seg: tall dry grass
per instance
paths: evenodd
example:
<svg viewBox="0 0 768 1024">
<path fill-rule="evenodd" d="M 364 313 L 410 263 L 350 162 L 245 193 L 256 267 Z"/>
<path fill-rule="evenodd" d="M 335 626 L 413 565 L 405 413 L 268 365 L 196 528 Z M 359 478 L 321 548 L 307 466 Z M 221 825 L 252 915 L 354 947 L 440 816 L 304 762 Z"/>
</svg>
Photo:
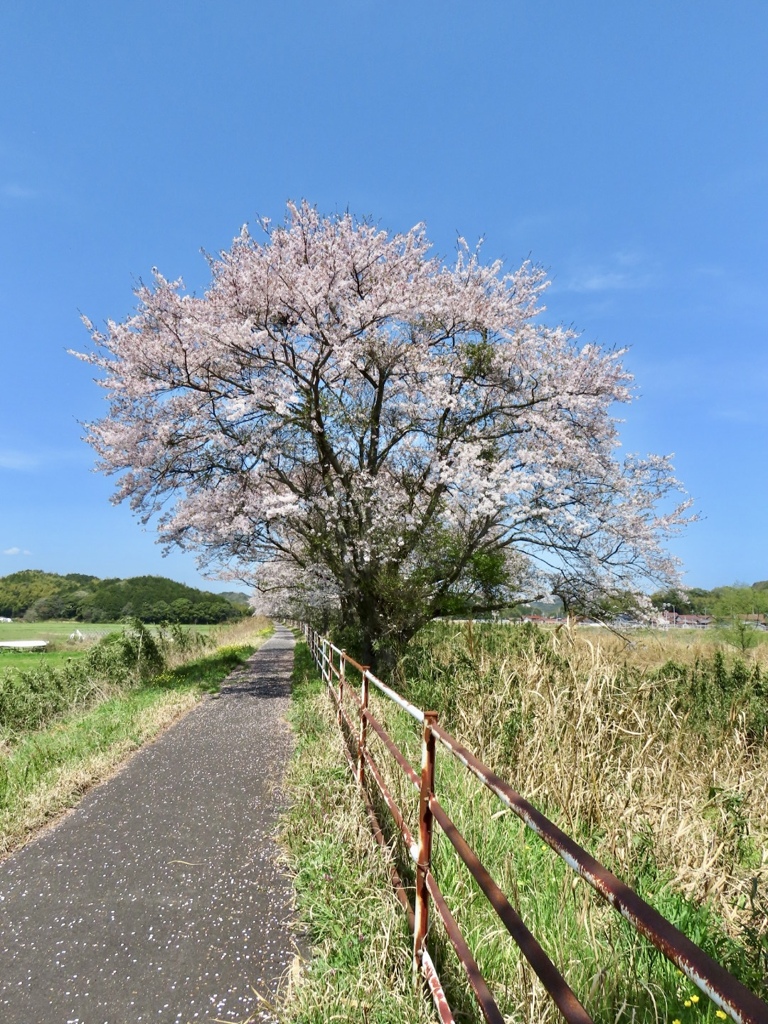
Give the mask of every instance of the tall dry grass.
<svg viewBox="0 0 768 1024">
<path fill-rule="evenodd" d="M 399 688 L 421 707 L 435 707 L 449 730 L 667 916 L 765 998 L 768 988 L 768 719 L 764 648 L 740 656 L 719 646 L 704 647 L 698 637 L 687 652 L 676 636 L 674 647 L 653 636 L 632 648 L 618 638 L 563 630 L 550 634 L 534 628 L 434 625 L 415 639 L 400 668 Z M 498 810 L 442 757 L 438 780 L 454 817 L 507 888 L 543 932 L 537 932 L 581 992 L 589 991 L 597 1019 L 659 1020 L 682 1013 L 687 990 L 650 950 L 637 952 L 635 941 L 589 893 L 577 897 L 570 878 L 525 837 L 516 821 L 490 817 Z M 549 1019 L 518 958 L 500 950 L 498 923 L 488 916 L 443 843 L 436 862 L 487 967 L 502 987 L 513 1020 Z M 394 711 L 377 702 L 378 709 L 416 760 L 417 741 Z M 390 774 L 392 784 L 413 813 L 413 796 Z M 693 1001 L 700 1021 L 713 1013 Z M 573 928 L 587 933 L 581 946 L 572 934 Z M 633 996 L 621 996 L 631 975 Z"/>
</svg>

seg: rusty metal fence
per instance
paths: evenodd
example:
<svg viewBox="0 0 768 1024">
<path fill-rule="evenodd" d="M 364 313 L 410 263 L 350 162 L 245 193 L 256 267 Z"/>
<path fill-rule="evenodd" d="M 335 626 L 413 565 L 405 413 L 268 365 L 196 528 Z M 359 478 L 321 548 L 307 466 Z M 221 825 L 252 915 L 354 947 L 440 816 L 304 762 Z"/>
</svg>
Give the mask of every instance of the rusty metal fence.
<svg viewBox="0 0 768 1024">
<path fill-rule="evenodd" d="M 369 779 L 373 781 L 403 839 L 415 867 L 415 907 L 411 903 L 396 868 L 391 868 L 394 889 L 407 915 L 413 936 L 414 970 L 424 976 L 440 1019 L 445 1024 L 455 1020 L 426 944 L 431 915 L 437 915 L 459 959 L 484 1018 L 490 1024 L 503 1024 L 504 1018 L 448 906 L 432 871 L 431 854 L 435 824 L 446 836 L 568 1024 L 593 1024 L 589 1014 L 441 805 L 435 790 L 435 759 L 438 744 L 462 764 L 640 933 L 670 960 L 725 1013 L 740 1024 L 768 1024 L 768 1006 L 758 998 L 567 835 L 439 725 L 437 712 L 420 710 L 373 675 L 368 667 L 360 664 L 305 624 L 303 634 L 336 708 L 338 724 L 356 748 L 356 758 L 345 743 L 350 768 L 359 783 L 375 839 L 384 847 L 386 839 L 372 802 Z M 396 704 L 422 726 L 422 751 L 420 771 L 414 768 L 369 708 L 370 686 Z M 411 830 L 368 746 L 369 729 L 375 734 L 419 795 L 418 822 Z"/>
</svg>

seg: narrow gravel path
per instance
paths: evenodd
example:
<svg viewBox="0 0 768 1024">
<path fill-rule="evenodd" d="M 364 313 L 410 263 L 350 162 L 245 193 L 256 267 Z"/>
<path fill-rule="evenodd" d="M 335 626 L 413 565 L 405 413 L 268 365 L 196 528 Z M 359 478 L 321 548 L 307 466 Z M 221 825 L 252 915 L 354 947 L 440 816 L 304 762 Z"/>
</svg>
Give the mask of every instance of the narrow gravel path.
<svg viewBox="0 0 768 1024">
<path fill-rule="evenodd" d="M 282 798 L 279 786 L 291 749 L 291 736 L 284 719 L 289 699 L 294 640 L 289 630 L 278 626 L 272 638 L 223 684 L 221 694 L 203 703 L 153 744 L 138 753 L 117 775 L 87 795 L 77 810 L 48 832 L 0 865 L 0 1019 L 5 1024 L 129 1024 L 167 1022 L 271 1020 L 262 998 L 271 1000 L 292 959 L 289 880 L 280 872 L 274 834 Z"/>
</svg>

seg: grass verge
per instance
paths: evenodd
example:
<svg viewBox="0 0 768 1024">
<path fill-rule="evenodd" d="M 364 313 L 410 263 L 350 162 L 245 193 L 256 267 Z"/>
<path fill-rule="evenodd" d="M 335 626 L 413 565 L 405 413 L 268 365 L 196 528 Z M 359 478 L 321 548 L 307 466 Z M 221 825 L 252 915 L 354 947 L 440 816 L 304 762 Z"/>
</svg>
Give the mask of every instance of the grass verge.
<svg viewBox="0 0 768 1024">
<path fill-rule="evenodd" d="M 130 754 L 155 737 L 181 715 L 192 708 L 208 693 L 216 692 L 222 680 L 251 654 L 269 634 L 267 629 L 248 642 L 220 648 L 212 653 L 178 666 L 87 708 L 69 712 L 46 727 L 19 737 L 12 747 L 0 755 L 0 857 L 19 848 L 41 827 L 62 811 L 76 804 L 89 787 L 105 778 Z"/>
<path fill-rule="evenodd" d="M 547 634 L 533 628 L 459 628 L 436 624 L 411 644 L 398 685 L 417 705 L 437 708 L 445 726 L 741 981 L 765 1000 L 768 959 L 765 906 L 767 836 L 764 792 L 767 784 L 764 668 L 718 649 L 685 657 L 662 648 L 653 666 L 630 651 L 605 649 L 587 638 Z M 453 761 L 438 754 L 437 792 L 449 813 L 598 1022 L 680 1020 L 682 1024 L 717 1020 L 717 1011 L 665 959 L 635 933 Z M 506 1014 L 518 1021 L 557 1019 L 526 976 L 526 971 L 444 838 L 432 850 L 436 874 L 457 915 Z M 400 713 L 384 707 L 378 712 L 414 762 L 418 762 L 419 734 Z"/>
<path fill-rule="evenodd" d="M 719 1024 L 715 1009 L 680 972 L 607 905 L 461 765 L 438 750 L 435 789 L 444 808 L 598 1024 L 658 1024 L 679 1019 L 680 1024 Z M 432 856 L 433 871 L 506 1020 L 528 1024 L 561 1020 L 554 1006 L 446 837 L 436 828 Z M 724 924 L 709 905 L 695 903 L 676 891 L 669 873 L 659 869 L 649 843 L 631 881 L 637 892 L 709 954 L 752 987 L 757 983 L 744 949 L 728 937 Z M 439 924 L 433 922 L 428 942 L 457 1022 L 479 1024 L 483 1019 L 473 1000 L 464 974 Z M 413 765 L 418 765 L 420 740 L 412 719 L 373 694 L 370 705 Z M 369 734 L 371 748 L 396 799 L 413 829 L 417 816 L 418 796 L 394 767 L 378 740 Z M 398 867 L 407 884 L 413 882 L 410 859 L 403 843 L 396 845 Z M 576 827 L 577 838 L 589 849 L 594 847 L 594 838 Z"/>
<path fill-rule="evenodd" d="M 390 887 L 386 859 L 373 841 L 357 787 L 348 770 L 335 721 L 306 646 L 300 642 L 296 646 L 290 719 L 297 744 L 286 780 L 292 805 L 284 820 L 282 834 L 294 880 L 298 913 L 313 953 L 293 982 L 283 1008 L 284 1019 L 295 1024 L 323 1024 L 327 1021 L 376 1024 L 399 1024 L 433 1019 L 419 986 L 414 986 L 411 974 L 411 941 L 405 917 Z"/>
<path fill-rule="evenodd" d="M 671 660 L 663 650 L 653 666 L 581 641 L 547 636 L 534 629 L 473 631 L 436 627 L 414 643 L 397 686 L 419 705 L 436 707 L 449 728 L 639 892 L 641 896 L 763 999 L 768 995 L 768 916 L 765 912 L 766 848 L 764 789 L 766 782 L 763 666 L 720 651 Z M 289 1000 L 290 1021 L 350 1020 L 408 1022 L 427 1010 L 409 1006 L 410 943 L 402 914 L 389 888 L 387 865 L 372 840 L 356 786 L 349 775 L 332 709 L 303 647 L 298 648 L 293 718 L 298 744 L 290 780 L 296 800 L 286 827 L 300 909 L 316 954 Z M 722 1014 L 668 961 L 639 936 L 455 762 L 439 752 L 436 790 L 450 815 L 599 1024 L 717 1024 Z M 558 1014 L 447 841 L 438 833 L 432 855 L 436 877 L 508 1021 L 554 1023 Z M 481 1021 L 454 955 L 435 925 L 428 940 L 458 1022 Z M 372 693 L 373 710 L 414 764 L 419 762 L 420 733 L 410 718 Z M 414 828 L 417 799 L 371 732 L 368 740 L 393 794 Z M 393 841 L 392 854 L 407 885 L 411 880 L 408 854 Z M 387 954 L 368 957 L 367 947 L 379 941 Z"/>
</svg>

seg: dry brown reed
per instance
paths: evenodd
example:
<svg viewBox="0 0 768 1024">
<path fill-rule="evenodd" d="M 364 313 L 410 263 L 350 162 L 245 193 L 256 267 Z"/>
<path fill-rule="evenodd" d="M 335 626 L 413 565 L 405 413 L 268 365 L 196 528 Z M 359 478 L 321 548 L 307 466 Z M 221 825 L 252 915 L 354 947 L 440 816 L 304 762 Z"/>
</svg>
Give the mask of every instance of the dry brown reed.
<svg viewBox="0 0 768 1024">
<path fill-rule="evenodd" d="M 691 671 L 720 649 L 698 637 L 688 639 L 649 636 L 631 646 L 615 636 L 564 630 L 523 643 L 505 643 L 499 628 L 476 626 L 437 629 L 416 657 L 404 663 L 402 684 L 416 697 L 427 697 L 430 685 L 407 680 L 409 673 L 428 671 L 434 704 L 442 690 L 448 728 L 528 798 L 554 817 L 565 829 L 590 838 L 591 852 L 631 883 L 649 856 L 680 893 L 697 902 L 708 901 L 736 938 L 755 917 L 756 899 L 768 892 L 768 745 L 747 729 L 739 694 L 723 694 L 722 701 L 730 701 L 717 732 L 699 726 L 711 709 L 700 707 L 702 699 L 713 700 L 712 693 L 685 695 L 680 670 Z M 751 670 L 768 662 L 768 647 L 749 652 Z M 671 661 L 679 671 L 674 687 L 661 667 Z M 719 652 L 729 671 L 735 656 Z"/>
<path fill-rule="evenodd" d="M 765 998 L 767 824 L 765 722 L 760 648 L 744 658 L 700 638 L 637 636 L 631 642 L 597 631 L 544 633 L 536 628 L 434 625 L 415 639 L 401 665 L 397 688 L 420 706 L 438 709 L 443 724 L 692 938 Z M 717 1023 L 715 1008 L 663 959 L 444 751 L 438 753 L 436 788 L 441 802 L 599 1024 Z M 395 908 L 381 876 L 361 867 L 361 851 L 374 849 L 335 738 L 331 708 L 300 699 L 302 684 L 294 692 L 302 783 L 293 814 L 298 847 L 297 888 L 317 946 L 295 1020 L 320 1022 L 332 1004 L 334 1019 L 351 1021 L 360 1010 L 331 1000 L 335 991 L 358 991 L 361 968 L 372 991 L 402 990 L 408 960 L 407 940 L 378 977 L 367 959 L 350 953 L 349 937 L 365 919 L 367 935 L 395 932 L 377 921 L 378 905 Z M 440 832 L 432 852 L 434 872 L 508 1022 L 551 1024 L 560 1017 Z M 429 941 L 457 1019 L 466 1024 L 480 1020 L 457 962 L 438 927 L 432 926 Z M 371 707 L 415 765 L 419 762 L 420 738 L 412 720 L 372 691 Z M 370 731 L 369 746 L 413 830 L 418 796 Z M 369 997 L 362 1019 L 394 1021 L 414 1019 L 396 996 L 389 1013 Z M 391 829 L 392 851 L 407 886 L 412 884 L 410 857 Z M 346 824 L 352 807 L 359 825 L 353 836 Z M 350 884 L 357 897 L 339 900 Z M 309 750 L 323 753 L 317 765 Z"/>
</svg>

